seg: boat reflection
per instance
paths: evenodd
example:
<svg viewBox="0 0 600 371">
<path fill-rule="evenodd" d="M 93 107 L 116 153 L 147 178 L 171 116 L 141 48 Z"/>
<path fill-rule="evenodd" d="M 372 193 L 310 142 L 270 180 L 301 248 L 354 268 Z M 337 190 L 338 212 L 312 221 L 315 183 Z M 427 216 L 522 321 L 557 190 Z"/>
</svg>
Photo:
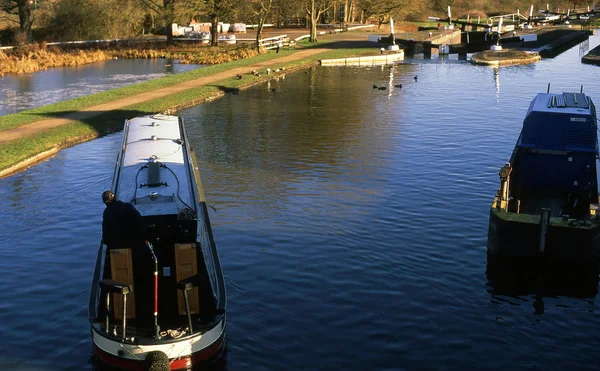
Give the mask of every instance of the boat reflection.
<svg viewBox="0 0 600 371">
<path fill-rule="evenodd" d="M 543 257 L 522 257 L 516 258 L 500 257 L 488 254 L 486 274 L 489 288 L 488 292 L 492 295 L 502 295 L 514 297 L 530 295 L 535 295 L 534 309 L 536 314 L 542 314 L 544 310 L 543 297 L 549 297 L 565 296 L 573 298 L 594 298 L 598 291 L 598 262 L 588 263 L 580 263 L 549 260 Z"/>
</svg>

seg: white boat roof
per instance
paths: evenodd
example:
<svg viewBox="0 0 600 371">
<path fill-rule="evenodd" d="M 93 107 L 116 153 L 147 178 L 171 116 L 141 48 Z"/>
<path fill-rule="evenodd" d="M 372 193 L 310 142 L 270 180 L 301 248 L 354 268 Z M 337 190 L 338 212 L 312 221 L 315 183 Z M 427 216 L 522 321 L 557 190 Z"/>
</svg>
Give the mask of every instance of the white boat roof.
<svg viewBox="0 0 600 371">
<path fill-rule="evenodd" d="M 189 173 L 190 166 L 184 141 L 184 135 L 177 116 L 157 115 L 132 118 L 125 123 L 124 134 L 123 150 L 113 185 L 113 191 L 119 200 L 133 203 L 142 216 L 178 214 L 182 209 L 191 208 L 196 212 L 196 204 L 192 180 L 193 174 Z"/>
</svg>

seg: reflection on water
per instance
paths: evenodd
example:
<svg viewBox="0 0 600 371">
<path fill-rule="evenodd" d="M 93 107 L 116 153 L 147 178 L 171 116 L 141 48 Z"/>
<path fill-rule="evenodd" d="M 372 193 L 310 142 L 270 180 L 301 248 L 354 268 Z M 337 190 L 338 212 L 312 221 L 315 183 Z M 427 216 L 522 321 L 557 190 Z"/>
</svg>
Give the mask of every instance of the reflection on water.
<svg viewBox="0 0 600 371">
<path fill-rule="evenodd" d="M 500 97 L 500 68 L 498 67 L 494 67 L 494 75 L 493 73 L 494 78 L 494 82 L 496 94 L 496 101 L 498 104 Z"/>
<path fill-rule="evenodd" d="M 488 279 L 489 291 L 492 296 L 500 295 L 514 297 L 534 295 L 541 304 L 543 297 L 552 297 L 565 296 L 573 298 L 594 298 L 598 291 L 598 262 L 584 264 L 580 263 L 550 261 L 542 257 L 520 258 L 506 258 L 488 255 L 486 274 Z"/>
<path fill-rule="evenodd" d="M 228 320 L 226 353 L 213 368 L 237 370 L 338 369 L 361 370 L 408 369 L 460 370 L 551 369 L 597 369 L 600 319 L 595 312 L 597 278 L 569 281 L 574 272 L 558 273 L 544 265 L 535 272 L 487 263 L 486 244 L 490 204 L 497 189 L 498 169 L 509 158 L 531 99 L 552 81 L 552 91 L 576 91 L 583 82 L 587 94 L 600 101 L 600 81 L 597 66 L 581 65 L 577 47 L 553 59 L 526 66 L 491 68 L 455 61 L 414 61 L 390 67 L 315 67 L 179 112 L 186 120 L 190 143 L 196 151 L 207 200 L 216 210 L 209 210 L 228 289 Z M 99 239 L 102 206 L 99 194 L 109 187 L 121 135 L 115 134 L 61 151 L 55 158 L 0 181 L 0 192 L 7 200 L 0 209 L 0 333 L 5 334 L 0 352 L 0 363 L 26 368 L 73 370 L 90 369 L 91 342 L 86 310 L 89 286 Z M 592 47 L 600 42 L 598 36 L 589 42 Z M 496 79 L 502 78 L 502 89 L 497 88 Z M 385 90 L 373 89 L 373 85 L 389 87 Z"/>
<path fill-rule="evenodd" d="M 120 60 L 110 60 L 81 66 L 53 68 L 27 75 L 6 75 L 0 78 L 0 108 L 0 116 L 94 93 L 191 70 L 202 67 L 199 65 L 180 64 L 170 59 L 122 59 Z"/>
</svg>

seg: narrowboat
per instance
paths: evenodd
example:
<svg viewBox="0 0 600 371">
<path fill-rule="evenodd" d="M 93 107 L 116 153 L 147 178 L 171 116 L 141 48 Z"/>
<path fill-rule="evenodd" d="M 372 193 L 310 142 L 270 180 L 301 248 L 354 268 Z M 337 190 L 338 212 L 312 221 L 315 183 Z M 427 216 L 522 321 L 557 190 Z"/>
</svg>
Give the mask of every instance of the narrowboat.
<svg viewBox="0 0 600 371">
<path fill-rule="evenodd" d="M 598 258 L 600 249 L 600 226 L 597 172 L 598 146 L 596 108 L 590 97 L 583 93 L 548 93 L 538 93 L 530 104 L 519 136 L 509 161 L 499 170 L 500 184 L 491 206 L 489 221 L 487 250 L 489 254 L 500 256 L 543 256 L 547 258 L 565 261 L 594 261 Z"/>
<path fill-rule="evenodd" d="M 123 132 L 123 141 L 118 153 L 112 181 L 111 191 L 117 200 L 131 203 L 141 216 L 149 243 L 132 246 L 106 246 L 103 240 L 99 246 L 89 301 L 89 316 L 94 353 L 100 365 L 106 364 L 113 368 L 128 370 L 147 370 L 154 362 L 163 364 L 162 370 L 188 369 L 214 360 L 224 348 L 226 315 L 226 289 L 194 151 L 190 145 L 182 117 L 163 115 L 150 115 L 126 120 Z"/>
</svg>

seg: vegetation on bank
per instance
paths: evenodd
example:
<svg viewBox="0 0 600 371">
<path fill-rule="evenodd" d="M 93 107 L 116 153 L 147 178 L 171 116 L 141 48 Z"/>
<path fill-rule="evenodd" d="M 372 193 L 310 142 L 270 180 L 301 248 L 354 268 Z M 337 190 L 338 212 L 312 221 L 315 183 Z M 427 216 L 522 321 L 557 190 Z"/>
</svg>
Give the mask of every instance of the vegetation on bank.
<svg viewBox="0 0 600 371">
<path fill-rule="evenodd" d="M 83 121 L 77 121 L 32 135 L 0 144 L 0 170 L 7 169 L 35 155 L 56 147 L 63 148 L 122 129 L 125 119 L 141 115 L 162 112 L 168 113 L 214 99 L 228 92 L 236 92 L 250 86 L 266 81 L 271 78 L 277 78 L 278 74 L 267 75 L 263 73 L 257 77 L 246 73 L 241 79 L 231 77 L 197 88 L 187 90 L 98 115 Z M 273 61 L 277 58 L 297 52 L 293 50 L 283 50 L 277 54 L 273 52 L 250 58 L 208 67 L 91 95 L 0 117 L 0 132 L 26 124 L 50 118 L 63 117 L 68 113 L 142 93 L 207 76 L 213 75 L 236 68 L 250 66 L 257 63 Z M 282 64 L 277 67 L 285 67 L 287 73 L 296 69 L 312 65 L 320 59 L 371 54 L 374 48 L 354 49 L 336 49 L 317 54 L 297 61 Z"/>
<path fill-rule="evenodd" d="M 165 46 L 158 48 L 138 48 L 116 49 L 107 52 L 114 58 L 162 58 L 177 59 L 179 63 L 192 64 L 209 64 L 209 65 L 225 63 L 257 56 L 259 53 L 253 45 L 247 44 L 243 44 L 235 47 L 229 46 L 219 46 L 215 47 L 201 46 Z"/>
<path fill-rule="evenodd" d="M 157 44 L 153 44 L 137 48 L 133 47 L 110 48 L 76 49 L 49 47 L 44 43 L 40 44 L 31 44 L 10 50 L 0 51 L 0 77 L 6 74 L 27 74 L 54 67 L 81 65 L 118 58 L 168 58 L 177 60 L 181 63 L 192 64 L 220 64 L 256 56 L 259 52 L 250 45 L 246 44 L 234 46 L 222 46 L 214 47 L 195 45 L 173 45 L 169 46 Z"/>
<path fill-rule="evenodd" d="M 13 51 L 0 51 L 0 76 L 7 74 L 27 74 L 54 67 L 81 65 L 105 60 L 110 57 L 101 50 L 82 50 L 62 51 L 46 48 L 45 44 L 31 44 L 26 47 L 16 49 Z"/>
</svg>

